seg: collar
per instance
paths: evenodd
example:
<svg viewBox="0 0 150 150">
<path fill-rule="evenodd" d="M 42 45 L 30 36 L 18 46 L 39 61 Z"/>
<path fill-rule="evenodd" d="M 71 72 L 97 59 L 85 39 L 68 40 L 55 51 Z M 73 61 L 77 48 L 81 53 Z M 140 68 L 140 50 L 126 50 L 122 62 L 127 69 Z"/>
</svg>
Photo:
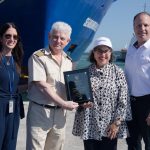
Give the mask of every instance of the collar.
<svg viewBox="0 0 150 150">
<path fill-rule="evenodd" d="M 132 45 L 137 49 L 141 47 L 143 47 L 147 48 L 145 49 L 150 48 L 150 39 L 148 40 L 142 45 L 138 47 L 138 41 L 137 41 Z"/>
<path fill-rule="evenodd" d="M 51 55 L 52 57 L 51 49 L 48 47 L 46 47 L 44 53 L 46 55 Z M 62 56 L 71 60 L 72 62 L 72 58 L 69 56 L 63 51 L 62 52 Z"/>
</svg>

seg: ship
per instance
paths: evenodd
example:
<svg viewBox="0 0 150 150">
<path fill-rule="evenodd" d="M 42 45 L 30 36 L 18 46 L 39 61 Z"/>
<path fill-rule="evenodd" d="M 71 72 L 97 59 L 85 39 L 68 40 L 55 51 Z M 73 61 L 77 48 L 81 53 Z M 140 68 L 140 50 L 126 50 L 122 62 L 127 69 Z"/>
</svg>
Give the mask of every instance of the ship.
<svg viewBox="0 0 150 150">
<path fill-rule="evenodd" d="M 120 50 L 120 54 L 116 57 L 116 61 L 120 61 L 125 62 L 126 55 L 127 51 L 127 48 L 123 48 Z"/>
<path fill-rule="evenodd" d="M 27 70 L 27 62 L 30 55 L 35 51 L 41 48 L 48 46 L 48 33 L 52 24 L 57 21 L 62 21 L 66 22 L 71 25 L 73 31 L 71 37 L 71 41 L 68 45 L 64 50 L 72 59 L 74 62 L 79 60 L 82 55 L 88 46 L 91 42 L 94 36 L 98 29 L 103 18 L 112 4 L 115 0 L 0 0 L 0 25 L 6 22 L 13 22 L 17 25 L 20 30 L 25 53 L 23 65 L 24 70 Z"/>
<path fill-rule="evenodd" d="M 120 52 L 119 55 L 116 56 L 115 61 L 118 61 L 125 62 L 127 52 L 128 48 L 134 44 L 137 40 L 135 35 L 133 32 L 133 34 L 130 41 L 128 45 L 126 44 L 124 48 L 123 48 L 118 52 Z"/>
</svg>

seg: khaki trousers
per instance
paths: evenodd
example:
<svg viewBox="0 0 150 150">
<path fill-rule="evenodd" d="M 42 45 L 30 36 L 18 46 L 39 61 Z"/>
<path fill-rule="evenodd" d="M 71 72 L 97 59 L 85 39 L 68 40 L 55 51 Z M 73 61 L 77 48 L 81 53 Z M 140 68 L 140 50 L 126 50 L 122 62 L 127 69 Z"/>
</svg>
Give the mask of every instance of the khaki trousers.
<svg viewBox="0 0 150 150">
<path fill-rule="evenodd" d="M 52 109 L 54 108 L 48 109 L 43 107 L 32 102 L 30 102 L 27 115 L 27 135 L 26 150 L 63 150 L 64 142 L 65 138 L 65 134 L 66 116 L 66 110 L 60 108 L 58 109 Z"/>
</svg>

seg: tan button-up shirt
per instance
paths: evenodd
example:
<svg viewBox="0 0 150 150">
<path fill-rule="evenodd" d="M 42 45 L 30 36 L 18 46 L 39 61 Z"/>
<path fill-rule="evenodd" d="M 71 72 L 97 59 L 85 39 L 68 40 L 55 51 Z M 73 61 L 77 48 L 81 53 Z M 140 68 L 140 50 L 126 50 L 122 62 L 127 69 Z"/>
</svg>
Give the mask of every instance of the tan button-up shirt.
<svg viewBox="0 0 150 150">
<path fill-rule="evenodd" d="M 28 63 L 29 79 L 29 83 L 28 98 L 32 101 L 34 101 L 41 104 L 46 104 L 55 105 L 52 99 L 51 98 L 46 96 L 41 92 L 40 91 L 36 85 L 31 82 L 33 81 L 44 81 L 48 83 L 54 91 L 55 92 L 61 97 L 65 100 L 66 100 L 66 94 L 64 81 L 64 77 L 63 72 L 72 70 L 72 63 L 70 58 L 63 52 L 61 65 L 60 66 L 52 56 L 51 52 L 50 52 L 49 48 L 46 49 L 41 49 L 37 51 L 35 51 L 31 57 L 29 59 Z"/>
</svg>

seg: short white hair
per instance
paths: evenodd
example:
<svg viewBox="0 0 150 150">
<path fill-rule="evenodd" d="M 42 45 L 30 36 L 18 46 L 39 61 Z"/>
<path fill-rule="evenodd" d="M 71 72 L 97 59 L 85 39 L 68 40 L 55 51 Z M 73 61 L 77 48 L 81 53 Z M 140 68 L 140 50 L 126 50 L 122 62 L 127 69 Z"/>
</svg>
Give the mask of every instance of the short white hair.
<svg viewBox="0 0 150 150">
<path fill-rule="evenodd" d="M 64 22 L 58 21 L 59 22 L 55 22 L 52 26 L 50 32 L 52 33 L 55 29 L 55 31 L 59 31 L 63 32 L 68 35 L 69 39 L 70 38 L 72 31 L 72 29 L 70 25 Z"/>
</svg>

